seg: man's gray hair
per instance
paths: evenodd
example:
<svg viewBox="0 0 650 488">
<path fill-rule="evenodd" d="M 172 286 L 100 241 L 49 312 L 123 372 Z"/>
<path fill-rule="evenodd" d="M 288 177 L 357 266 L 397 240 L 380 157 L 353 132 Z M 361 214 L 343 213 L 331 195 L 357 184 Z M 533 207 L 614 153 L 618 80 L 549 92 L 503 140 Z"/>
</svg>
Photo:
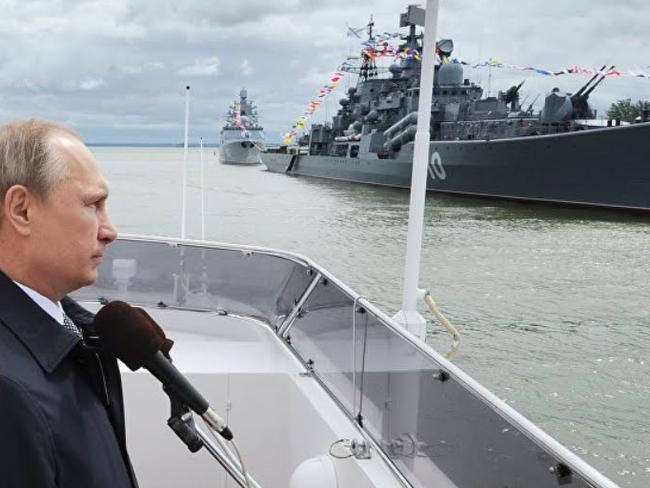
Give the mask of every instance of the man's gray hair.
<svg viewBox="0 0 650 488">
<path fill-rule="evenodd" d="M 0 127 L 0 202 L 3 201 L 8 189 L 17 184 L 22 185 L 28 188 L 40 197 L 47 197 L 56 183 L 65 175 L 66 165 L 60 154 L 52 148 L 50 141 L 52 135 L 56 133 L 70 135 L 77 139 L 81 139 L 74 131 L 66 126 L 41 119 L 31 118 L 12 122 Z"/>
</svg>

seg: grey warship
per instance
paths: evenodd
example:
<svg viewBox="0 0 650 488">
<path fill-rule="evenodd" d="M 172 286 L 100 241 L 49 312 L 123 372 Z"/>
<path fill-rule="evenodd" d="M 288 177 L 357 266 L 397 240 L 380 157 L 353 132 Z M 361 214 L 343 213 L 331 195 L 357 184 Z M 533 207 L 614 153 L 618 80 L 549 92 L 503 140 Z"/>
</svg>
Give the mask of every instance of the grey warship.
<svg viewBox="0 0 650 488">
<path fill-rule="evenodd" d="M 264 140 L 263 129 L 259 124 L 257 110 L 254 104 L 248 100 L 248 94 L 245 88 L 240 91 L 239 98 L 230 106 L 227 116 L 227 120 L 221 131 L 221 144 L 219 150 L 219 161 L 224 164 L 256 165 L 260 163 L 260 154 L 264 149 Z"/>
<path fill-rule="evenodd" d="M 483 97 L 483 89 L 464 77 L 462 63 L 444 62 L 436 66 L 431 112 L 431 138 L 426 189 L 436 192 L 518 200 L 594 206 L 645 211 L 650 210 L 650 123 L 646 112 L 638 123 L 622 124 L 618 121 L 600 122 L 588 102 L 589 96 L 605 78 L 605 66 L 574 94 L 565 93 L 555 88 L 546 96 L 541 113 L 533 113 L 532 104 L 525 110 L 519 99 L 520 84 L 501 92 L 495 97 Z M 271 172 L 282 173 L 404 188 L 410 188 L 419 91 L 420 59 L 408 58 L 390 66 L 384 75 L 373 60 L 363 55 L 357 83 L 340 102 L 341 107 L 330 123 L 312 125 L 303 150 L 264 152 L 261 160 Z M 400 27 L 407 27 L 410 32 L 402 37 L 402 48 L 421 51 L 421 35 L 415 29 L 423 24 L 424 10 L 411 5 L 400 19 Z M 451 59 L 454 42 L 446 38 L 436 44 L 442 59 Z M 372 23 L 368 33 L 372 39 Z"/>
</svg>

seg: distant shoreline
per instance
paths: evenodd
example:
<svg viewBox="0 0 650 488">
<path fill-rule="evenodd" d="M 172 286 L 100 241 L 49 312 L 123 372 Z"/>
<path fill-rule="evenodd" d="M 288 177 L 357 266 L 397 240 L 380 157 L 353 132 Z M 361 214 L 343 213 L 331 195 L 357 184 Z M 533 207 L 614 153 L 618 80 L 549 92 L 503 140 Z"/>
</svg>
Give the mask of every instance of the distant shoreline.
<svg viewBox="0 0 650 488">
<path fill-rule="evenodd" d="M 90 142 L 85 144 L 90 147 L 141 147 L 145 148 L 150 147 L 157 147 L 182 148 L 184 144 L 162 143 L 124 143 L 120 142 L 116 143 L 100 142 Z M 208 144 L 204 143 L 203 147 L 215 148 L 220 146 L 217 144 Z M 196 143 L 191 143 L 187 147 L 196 148 L 200 147 L 200 144 Z"/>
<path fill-rule="evenodd" d="M 184 144 L 162 143 L 124 143 L 120 142 L 116 143 L 100 142 L 90 142 L 85 144 L 90 147 L 132 147 L 153 148 L 157 147 L 162 148 L 182 148 Z M 221 145 L 214 143 L 204 143 L 203 148 L 217 148 Z M 194 148 L 199 148 L 201 144 L 195 143 L 190 143 L 187 147 Z M 279 143 L 267 143 L 267 145 L 272 147 L 281 145 Z"/>
</svg>

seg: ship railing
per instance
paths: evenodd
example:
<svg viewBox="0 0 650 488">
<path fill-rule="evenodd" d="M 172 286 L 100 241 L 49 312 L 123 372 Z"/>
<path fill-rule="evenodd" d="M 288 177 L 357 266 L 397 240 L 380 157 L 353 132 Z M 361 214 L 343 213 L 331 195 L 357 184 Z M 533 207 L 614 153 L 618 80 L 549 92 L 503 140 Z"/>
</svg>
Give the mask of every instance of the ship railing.
<svg viewBox="0 0 650 488">
<path fill-rule="evenodd" d="M 308 258 L 283 251 L 236 245 L 132 236 L 121 239 L 107 248 L 96 283 L 77 292 L 73 297 L 83 300 L 126 300 L 136 305 L 188 308 L 192 310 L 224 310 L 229 313 L 256 318 L 268 325 L 367 438 L 372 453 L 384 459 L 406 486 L 454 485 L 461 488 L 503 486 L 555 487 L 559 486 L 612 488 L 616 485 L 487 390 L 444 357 L 403 329 L 382 311 Z"/>
</svg>

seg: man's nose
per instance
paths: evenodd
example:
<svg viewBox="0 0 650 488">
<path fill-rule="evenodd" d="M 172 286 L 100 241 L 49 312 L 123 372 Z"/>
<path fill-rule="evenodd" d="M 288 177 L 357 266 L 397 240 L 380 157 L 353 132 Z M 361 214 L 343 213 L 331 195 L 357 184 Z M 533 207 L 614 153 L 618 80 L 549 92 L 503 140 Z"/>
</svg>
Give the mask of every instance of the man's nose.
<svg viewBox="0 0 650 488">
<path fill-rule="evenodd" d="M 118 234 L 116 229 L 108 215 L 106 214 L 100 223 L 98 231 L 98 239 L 108 244 L 116 239 Z"/>
</svg>

